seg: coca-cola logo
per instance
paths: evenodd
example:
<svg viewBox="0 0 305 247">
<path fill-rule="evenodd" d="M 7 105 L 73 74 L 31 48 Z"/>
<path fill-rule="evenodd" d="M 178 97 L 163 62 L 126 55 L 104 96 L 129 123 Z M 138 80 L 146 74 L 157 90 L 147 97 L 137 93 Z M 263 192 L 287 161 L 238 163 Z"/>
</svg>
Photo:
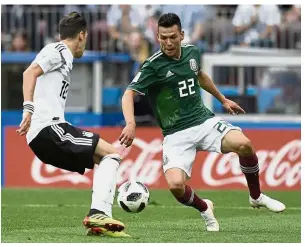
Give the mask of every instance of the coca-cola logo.
<svg viewBox="0 0 305 247">
<path fill-rule="evenodd" d="M 163 176 L 162 165 L 162 138 L 157 138 L 147 141 L 135 137 L 132 147 L 126 148 L 117 141 L 112 144 L 119 150 L 124 159 L 118 169 L 117 176 L 117 184 L 119 185 L 128 180 L 137 180 L 142 182 L 147 185 L 157 185 L 160 180 L 160 176 Z M 267 150 L 263 149 L 257 150 L 258 161 L 259 159 L 261 185 L 264 185 L 269 188 L 282 187 L 290 188 L 299 184 L 301 177 L 301 165 L 300 161 L 301 151 L 301 143 L 299 139 L 295 139 L 285 144 L 277 150 Z M 197 177 L 199 186 L 206 185 L 210 187 L 217 187 L 236 184 L 246 187 L 246 180 L 240 168 L 239 160 L 237 155 L 233 153 L 223 155 L 216 153 L 210 153 L 206 155 L 204 161 L 201 165 L 201 173 L 192 175 Z M 90 170 L 86 170 L 84 176 L 74 172 L 67 171 L 42 163 L 36 156 L 32 162 L 31 171 L 32 179 L 39 184 L 51 184 L 63 182 L 69 182 L 73 184 L 79 184 L 92 185 Z"/>
<path fill-rule="evenodd" d="M 265 182 L 268 187 L 276 187 L 282 185 L 289 187 L 294 186 L 300 182 L 301 176 L 301 165 L 300 161 L 301 153 L 301 141 L 297 139 L 289 142 L 280 149 L 276 151 L 274 150 L 258 150 L 257 152 L 260 170 L 260 178 L 262 182 Z M 238 156 L 233 153 L 223 155 L 216 153 L 211 153 L 207 155 L 202 166 L 201 175 L 204 182 L 210 186 L 222 186 L 235 183 L 241 184 L 245 186 L 247 185 L 245 178 L 241 171 Z"/>
<path fill-rule="evenodd" d="M 57 168 L 51 165 L 45 164 L 38 158 L 35 156 L 31 166 L 31 175 L 34 181 L 39 184 L 51 184 L 66 181 L 70 182 L 73 184 L 77 184 L 82 183 L 87 184 L 91 184 L 91 181 L 85 174 L 89 172 L 91 170 L 86 169 L 84 176 L 80 174 L 75 172 L 72 172 Z"/>
</svg>

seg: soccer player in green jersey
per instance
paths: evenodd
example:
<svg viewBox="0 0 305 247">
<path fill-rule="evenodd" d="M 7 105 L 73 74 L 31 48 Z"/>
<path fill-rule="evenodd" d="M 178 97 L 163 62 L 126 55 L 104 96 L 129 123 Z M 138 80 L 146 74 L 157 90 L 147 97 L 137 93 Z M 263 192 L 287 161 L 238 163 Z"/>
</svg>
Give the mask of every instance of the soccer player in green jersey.
<svg viewBox="0 0 305 247">
<path fill-rule="evenodd" d="M 147 95 L 154 113 L 161 128 L 164 136 L 163 149 L 163 168 L 169 188 L 175 198 L 182 204 L 196 208 L 200 213 L 206 224 L 207 231 L 219 231 L 219 225 L 213 213 L 213 202 L 207 199 L 202 199 L 185 183 L 191 176 L 192 165 L 197 151 L 205 151 L 223 153 L 235 152 L 239 157 L 241 170 L 245 175 L 250 193 L 249 200 L 253 207 L 265 207 L 274 212 L 282 212 L 285 208 L 284 204 L 261 193 L 259 179 L 259 170 L 258 159 L 250 140 L 245 136 L 240 128 L 232 125 L 223 119 L 217 116 L 204 106 L 200 92 L 200 88 L 204 89 L 220 101 L 225 109 L 231 114 L 246 113 L 239 105 L 222 95 L 206 73 L 201 70 L 200 55 L 199 50 L 193 45 L 181 45 L 184 35 L 179 17 L 175 14 L 169 13 L 160 17 L 158 24 L 158 39 L 161 49 L 145 61 L 140 70 L 128 87 L 122 99 L 122 107 L 126 125 L 120 137 L 121 144 L 130 146 L 135 136 L 134 99 L 135 94 Z"/>
</svg>

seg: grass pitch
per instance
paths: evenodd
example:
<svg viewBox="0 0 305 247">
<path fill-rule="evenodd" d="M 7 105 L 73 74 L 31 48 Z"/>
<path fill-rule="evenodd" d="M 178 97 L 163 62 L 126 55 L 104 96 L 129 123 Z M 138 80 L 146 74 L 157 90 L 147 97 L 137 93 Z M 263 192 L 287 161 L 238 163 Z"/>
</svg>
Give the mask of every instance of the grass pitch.
<svg viewBox="0 0 305 247">
<path fill-rule="evenodd" d="M 269 192 L 265 193 L 285 203 L 287 208 L 285 212 L 276 214 L 271 212 L 264 208 L 258 209 L 252 209 L 249 204 L 247 191 L 197 191 L 202 198 L 208 198 L 215 202 L 215 214 L 220 224 L 221 232 L 206 232 L 204 224 L 199 214 L 195 209 L 186 207 L 177 203 L 168 191 L 151 190 L 150 204 L 145 210 L 137 214 L 127 213 L 120 209 L 115 202 L 113 213 L 114 217 L 126 224 L 126 232 L 133 237 L 126 239 L 92 236 L 85 236 L 86 231 L 82 225 L 82 220 L 89 210 L 91 199 L 91 190 L 45 189 L 2 189 L 1 242 L 16 242 L 30 243 L 37 242 L 42 243 L 53 242 L 68 243 L 111 242 L 152 242 L 172 243 L 176 242 L 185 243 L 233 243 L 237 242 L 250 243 L 262 242 L 269 243 L 281 242 L 286 243 L 301 243 L 301 192 Z"/>
</svg>

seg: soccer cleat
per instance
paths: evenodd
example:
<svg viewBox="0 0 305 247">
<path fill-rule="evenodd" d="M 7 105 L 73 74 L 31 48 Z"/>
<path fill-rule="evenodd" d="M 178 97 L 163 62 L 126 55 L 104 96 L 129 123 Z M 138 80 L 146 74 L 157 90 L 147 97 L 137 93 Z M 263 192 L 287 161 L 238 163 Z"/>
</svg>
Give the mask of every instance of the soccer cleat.
<svg viewBox="0 0 305 247">
<path fill-rule="evenodd" d="M 261 193 L 258 199 L 254 199 L 249 196 L 249 201 L 252 207 L 255 208 L 265 207 L 269 209 L 270 211 L 275 212 L 280 212 L 284 211 L 286 207 L 285 206 L 284 204 Z"/>
<path fill-rule="evenodd" d="M 207 203 L 208 207 L 207 210 L 202 212 L 201 213 L 202 218 L 206 221 L 205 222 L 207 230 L 208 231 L 213 232 L 211 231 L 218 232 L 219 230 L 219 224 L 216 219 L 213 212 L 214 211 L 214 207 L 213 202 L 207 199 L 202 199 Z"/>
<path fill-rule="evenodd" d="M 100 228 L 89 228 L 87 234 L 89 236 L 106 236 L 118 238 L 123 237 L 131 237 L 131 236 L 122 231 L 107 231 L 106 229 Z"/>
<path fill-rule="evenodd" d="M 123 223 L 119 221 L 113 219 L 103 213 L 97 213 L 85 217 L 85 218 L 83 221 L 83 225 L 87 228 L 102 228 L 109 231 L 122 231 L 125 227 Z"/>
<path fill-rule="evenodd" d="M 101 228 L 89 228 L 87 231 L 87 235 L 90 236 L 101 236 L 104 234 L 102 233 L 108 230 Z"/>
</svg>

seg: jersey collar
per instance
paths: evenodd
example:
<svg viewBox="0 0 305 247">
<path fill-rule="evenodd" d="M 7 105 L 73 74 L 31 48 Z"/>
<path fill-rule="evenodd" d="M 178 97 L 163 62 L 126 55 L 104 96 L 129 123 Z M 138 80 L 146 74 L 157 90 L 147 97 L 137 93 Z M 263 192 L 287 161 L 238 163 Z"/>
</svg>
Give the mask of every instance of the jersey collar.
<svg viewBox="0 0 305 247">
<path fill-rule="evenodd" d="M 73 57 L 74 58 L 72 53 L 68 46 L 64 43 L 62 42 L 59 43 L 63 44 L 66 48 L 66 49 L 68 52 L 67 53 L 69 57 L 70 60 L 73 61 Z"/>
</svg>

